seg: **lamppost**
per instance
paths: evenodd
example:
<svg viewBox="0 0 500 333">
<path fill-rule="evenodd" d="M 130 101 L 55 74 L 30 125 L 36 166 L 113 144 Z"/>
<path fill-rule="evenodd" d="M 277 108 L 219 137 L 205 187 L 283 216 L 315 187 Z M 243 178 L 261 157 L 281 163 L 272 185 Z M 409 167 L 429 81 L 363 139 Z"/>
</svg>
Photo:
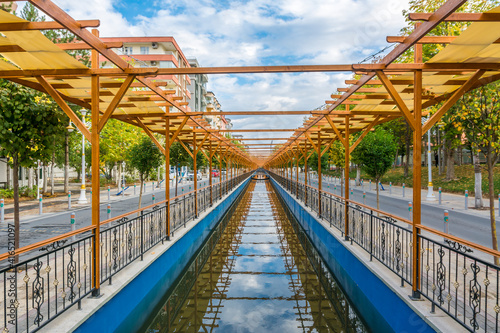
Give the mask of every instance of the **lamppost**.
<svg viewBox="0 0 500 333">
<path fill-rule="evenodd" d="M 431 146 L 431 137 L 432 127 L 428 132 L 428 141 L 427 145 L 428 151 L 427 150 L 428 170 L 428 180 L 429 178 L 428 187 L 428 191 L 426 199 L 428 201 L 434 201 L 436 200 L 435 196 L 433 192 L 432 175 Z"/>
<path fill-rule="evenodd" d="M 82 154 L 81 183 L 81 187 L 80 196 L 78 200 L 78 204 L 86 204 L 87 202 L 86 196 L 85 177 L 86 164 L 85 159 L 85 137 L 83 133 L 82 134 Z M 80 112 L 82 116 L 82 122 L 86 127 L 85 119 L 86 113 L 87 115 L 87 110 L 81 108 Z M 74 128 L 71 124 L 71 122 L 70 122 L 69 126 L 66 127 L 69 133 L 73 132 Z"/>
</svg>

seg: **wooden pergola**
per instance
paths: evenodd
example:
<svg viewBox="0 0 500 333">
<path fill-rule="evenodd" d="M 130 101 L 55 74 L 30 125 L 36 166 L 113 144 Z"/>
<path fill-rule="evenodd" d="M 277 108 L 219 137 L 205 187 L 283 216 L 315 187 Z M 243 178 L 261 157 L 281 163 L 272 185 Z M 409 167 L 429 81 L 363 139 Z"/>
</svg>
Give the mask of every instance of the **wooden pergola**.
<svg viewBox="0 0 500 333">
<path fill-rule="evenodd" d="M 5 12 L 0 12 L 0 30 L 5 36 L 0 43 L 0 54 L 10 62 L 0 62 L 0 77 L 48 93 L 92 144 L 92 174 L 99 174 L 99 134 L 111 117 L 142 128 L 163 153 L 168 166 L 170 146 L 177 140 L 189 151 L 188 145 L 192 147 L 196 175 L 196 152 L 200 151 L 211 161 L 215 154 L 230 166 L 253 168 L 260 166 L 277 170 L 284 176 L 288 176 L 286 167 L 303 159 L 306 165 L 312 149 L 322 156 L 337 139 L 346 147 L 346 170 L 349 166 L 349 155 L 369 131 L 379 124 L 402 117 L 406 120 L 413 132 L 414 144 L 414 188 L 421 188 L 421 138 L 465 92 L 500 79 L 500 9 L 496 8 L 488 13 L 468 14 L 454 12 L 467 0 L 449 0 L 433 14 L 410 14 L 411 19 L 420 21 L 411 35 L 404 37 L 388 37 L 388 41 L 399 44 L 378 63 L 367 64 L 188 68 L 134 68 L 109 48 L 118 46 L 102 43 L 96 30 L 88 31 L 85 27 L 96 27 L 97 21 L 76 21 L 49 0 L 28 0 L 54 20 L 54 22 L 29 22 Z M 160 82 L 151 81 L 157 75 L 262 73 L 284 73 L 289 72 L 351 72 L 360 75 L 359 79 L 346 81 L 348 87 L 339 89 L 339 94 L 332 95 L 325 110 L 297 111 L 229 111 L 205 113 L 189 111 L 174 90 L 164 90 Z M 204 115 L 264 116 L 311 115 L 299 129 L 247 129 L 213 130 L 203 118 Z M 427 34 L 440 23 L 446 21 L 475 21 L 459 37 L 431 37 Z M 80 39 L 81 43 L 55 45 L 39 32 L 45 29 L 67 29 Z M 268 133 L 273 132 L 292 132 L 292 137 L 242 138 L 244 148 L 240 148 L 224 136 L 222 132 Z M 421 192 L 413 191 L 413 242 L 418 245 L 418 234 L 421 229 Z M 87 48 L 92 50 L 92 65 L 89 69 L 63 51 L 72 48 Z M 89 130 L 69 107 L 67 101 L 91 110 L 93 127 Z M 423 63 L 421 45 L 425 43 L 449 44 L 428 62 Z M 99 192 L 94 190 L 92 199 L 93 209 L 92 217 L 95 240 L 99 243 Z M 402 64 L 394 62 L 413 46 L 415 51 L 415 62 Z M 413 251 L 414 260 L 413 289 L 416 294 L 419 279 L 418 251 Z M 441 108 L 423 123 L 424 108 L 443 102 Z M 99 54 L 114 64 L 115 68 L 99 68 Z M 273 144 L 245 144 L 247 140 L 272 140 Z M 321 164 L 318 158 L 318 192 L 321 196 Z M 349 134 L 363 132 L 358 140 L 350 145 Z M 161 146 L 154 133 L 165 136 L 165 144 Z M 345 199 L 349 200 L 349 182 L 345 181 Z M 99 188 L 99 178 L 91 180 L 94 188 Z M 94 269 L 99 272 L 99 264 L 97 258 Z M 99 281 L 95 280 L 92 285 L 99 289 Z M 98 245 L 94 255 L 99 258 Z M 348 218 L 347 204 L 344 218 Z M 345 236 L 349 235 L 347 222 Z M 194 177 L 195 190 L 198 183 Z"/>
</svg>

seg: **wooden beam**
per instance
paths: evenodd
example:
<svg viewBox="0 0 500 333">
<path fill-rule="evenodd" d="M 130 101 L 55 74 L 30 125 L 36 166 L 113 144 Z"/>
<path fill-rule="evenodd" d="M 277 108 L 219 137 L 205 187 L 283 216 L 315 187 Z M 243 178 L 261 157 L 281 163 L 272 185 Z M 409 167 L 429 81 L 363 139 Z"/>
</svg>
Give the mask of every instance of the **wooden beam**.
<svg viewBox="0 0 500 333">
<path fill-rule="evenodd" d="M 458 36 L 427 36 L 429 37 L 424 37 L 417 42 L 417 44 L 449 44 L 453 42 Z M 404 36 L 389 36 L 385 38 L 388 43 L 404 43 L 406 37 Z M 500 43 L 500 39 L 498 39 L 492 43 L 496 44 Z"/>
<path fill-rule="evenodd" d="M 116 94 L 111 102 L 108 106 L 104 114 L 100 119 L 98 131 L 100 133 L 112 114 L 128 90 L 135 78 L 133 75 L 129 75 L 122 84 L 119 90 Z"/>
<path fill-rule="evenodd" d="M 220 145 L 221 145 L 222 141 L 219 141 L 217 145 L 213 151 L 210 156 L 210 159 L 212 159 Z"/>
<path fill-rule="evenodd" d="M 67 104 L 62 98 L 59 94 L 58 91 L 53 88 L 47 80 L 42 76 L 37 77 L 38 82 L 42 85 L 45 90 L 54 100 L 68 116 L 70 119 L 81 132 L 88 141 L 92 142 L 91 134 L 83 123 L 80 118 L 78 118 L 71 108 Z"/>
<path fill-rule="evenodd" d="M 10 31 L 33 30 L 42 30 L 63 29 L 67 29 L 63 26 L 57 22 L 48 21 L 50 22 L 20 22 L 0 23 L 0 31 L 4 32 L 5 31 Z M 100 26 L 100 20 L 78 20 L 77 23 L 81 28 L 96 27 Z"/>
<path fill-rule="evenodd" d="M 114 52 L 106 47 L 105 43 L 101 41 L 98 37 L 94 35 L 75 20 L 67 13 L 52 2 L 45 0 L 29 0 L 29 2 L 51 17 L 60 24 L 82 40 L 90 45 L 119 68 L 123 70 L 124 69 L 130 67 L 130 66 L 127 62 Z"/>
<path fill-rule="evenodd" d="M 475 74 L 468 79 L 460 88 L 456 90 L 453 94 L 441 107 L 434 115 L 432 115 L 430 119 L 426 121 L 422 129 L 422 136 L 447 112 L 458 100 L 466 92 L 478 81 L 485 72 L 485 70 L 478 70 Z"/>
<path fill-rule="evenodd" d="M 393 99 L 411 128 L 414 129 L 415 127 L 415 121 L 413 116 L 401 98 L 399 94 L 385 74 L 381 71 L 377 71 L 377 75 L 382 82 L 384 86 Z"/>
<path fill-rule="evenodd" d="M 178 141 L 188 154 L 189 154 L 191 158 L 194 158 L 194 155 L 189 149 L 182 141 L 177 138 L 176 140 Z"/>
<path fill-rule="evenodd" d="M 134 119 L 137 123 L 144 131 L 150 138 L 153 142 L 158 148 L 164 156 L 166 154 L 166 150 L 165 149 L 154 136 L 152 132 L 147 127 L 139 118 Z"/>
<path fill-rule="evenodd" d="M 380 116 L 377 116 L 372 123 L 370 123 L 368 127 L 365 129 L 361 135 L 356 141 L 349 149 L 350 155 L 353 151 L 371 129 L 377 124 L 379 119 L 380 119 Z"/>
<path fill-rule="evenodd" d="M 66 43 L 54 44 L 57 46 L 61 49 L 64 50 L 88 50 L 93 48 L 89 45 L 85 43 L 81 42 L 77 42 L 75 43 Z M 108 42 L 104 45 L 107 49 L 114 48 L 119 48 L 123 47 L 123 42 Z"/>
<path fill-rule="evenodd" d="M 500 21 L 500 13 L 453 13 L 446 18 L 442 21 L 453 22 L 476 22 L 480 21 L 485 22 L 496 22 Z M 413 21 L 429 21 L 434 13 L 409 13 L 409 19 Z"/>
<path fill-rule="evenodd" d="M 202 147 L 202 146 L 206 140 L 209 136 L 210 134 L 208 133 L 207 132 L 199 145 L 197 145 L 196 154 Z"/>
<path fill-rule="evenodd" d="M 331 116 L 325 116 L 326 121 L 327 120 L 331 127 L 334 131 L 338 138 L 344 146 L 345 147 L 346 147 L 346 143 L 343 138 L 343 137 L 340 133 L 340 132 L 335 125 L 330 117 Z"/>
<path fill-rule="evenodd" d="M 185 117 L 181 124 L 180 124 L 178 128 L 170 140 L 169 147 L 171 146 L 183 128 L 187 121 L 188 121 L 189 117 Z M 169 129 L 166 130 L 169 131 Z"/>
<path fill-rule="evenodd" d="M 338 140 L 338 137 L 337 137 L 333 139 L 329 142 L 329 143 L 323 150 L 321 153 L 321 157 L 323 157 L 323 156 L 330 148 L 333 143 L 337 140 Z"/>
<path fill-rule="evenodd" d="M 314 150 L 317 150 L 316 144 L 315 144 L 310 136 L 307 132 L 304 132 L 304 134 L 311 144 Z"/>
</svg>

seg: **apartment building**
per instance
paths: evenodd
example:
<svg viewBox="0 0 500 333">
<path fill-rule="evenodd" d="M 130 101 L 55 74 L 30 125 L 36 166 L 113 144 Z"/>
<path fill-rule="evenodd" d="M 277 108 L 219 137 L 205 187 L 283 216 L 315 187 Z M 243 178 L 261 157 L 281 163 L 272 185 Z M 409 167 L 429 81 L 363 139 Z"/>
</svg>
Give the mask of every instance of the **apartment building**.
<svg viewBox="0 0 500 333">
<path fill-rule="evenodd" d="M 113 49 L 114 51 L 136 67 L 182 68 L 190 67 L 189 63 L 179 46 L 173 37 L 104 37 L 100 39 L 104 42 L 123 42 L 123 47 L 120 49 Z M 163 81 L 164 89 L 177 91 L 175 95 L 182 98 L 177 100 L 181 105 L 185 105 L 191 110 L 189 103 L 191 99 L 191 94 L 187 86 L 192 84 L 189 75 L 162 75 L 155 77 L 154 81 Z M 107 62 L 105 58 L 101 56 L 100 63 L 103 68 L 114 67 L 111 63 Z"/>
</svg>

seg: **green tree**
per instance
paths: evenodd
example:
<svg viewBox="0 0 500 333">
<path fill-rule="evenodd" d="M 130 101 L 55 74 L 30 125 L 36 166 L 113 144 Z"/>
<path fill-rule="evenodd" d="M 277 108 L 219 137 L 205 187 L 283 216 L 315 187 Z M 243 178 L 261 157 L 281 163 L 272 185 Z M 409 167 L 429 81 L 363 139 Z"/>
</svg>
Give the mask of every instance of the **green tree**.
<svg viewBox="0 0 500 333">
<path fill-rule="evenodd" d="M 0 80 L 0 123 L 0 145 L 3 150 L 3 154 L 7 156 L 13 169 L 14 201 L 15 247 L 19 247 L 19 167 L 33 167 L 37 160 L 44 160 L 52 154 L 54 137 L 64 126 L 50 101 L 45 99 L 41 94 L 23 86 L 4 80 Z"/>
<path fill-rule="evenodd" d="M 397 148 L 395 141 L 394 136 L 390 133 L 381 128 L 379 128 L 373 132 L 368 133 L 353 152 L 360 164 L 363 170 L 371 177 L 375 180 L 377 191 L 377 209 L 379 209 L 379 188 L 378 184 L 383 175 L 391 168 L 392 162 L 393 164 Z"/>
<path fill-rule="evenodd" d="M 128 149 L 145 136 L 138 127 L 111 118 L 101 132 L 101 141 L 100 146 L 102 155 L 101 156 L 102 168 L 106 167 L 107 171 L 106 176 L 111 179 L 111 171 L 115 165 L 119 168 L 118 173 L 115 178 L 118 186 L 121 175 L 121 169 L 122 163 L 126 157 L 123 152 L 128 151 Z"/>
<path fill-rule="evenodd" d="M 127 155 L 130 167 L 134 168 L 138 171 L 141 183 L 140 191 L 139 204 L 139 208 L 141 208 L 143 188 L 142 184 L 146 178 L 147 179 L 153 170 L 157 168 L 162 164 L 163 160 L 163 155 L 153 142 L 147 137 L 142 137 L 140 141 L 136 144 L 132 145 L 128 151 Z"/>
<path fill-rule="evenodd" d="M 308 161 L 308 164 L 312 170 L 317 172 L 318 170 L 318 156 L 317 152 L 314 152 L 311 156 Z M 324 170 L 328 170 L 329 163 L 329 155 L 330 154 L 326 153 L 321 157 L 321 169 Z"/>
<path fill-rule="evenodd" d="M 463 133 L 471 145 L 471 149 L 475 152 L 482 152 L 486 158 L 486 165 L 488 173 L 488 193 L 490 205 L 490 219 L 493 249 L 498 250 L 494 205 L 494 192 L 493 169 L 500 156 L 500 83 L 493 83 L 466 93 L 460 100 L 458 104 L 458 111 L 453 114 L 452 120 L 458 132 Z M 495 258 L 495 264 L 499 265 L 499 258 Z"/>
</svg>

